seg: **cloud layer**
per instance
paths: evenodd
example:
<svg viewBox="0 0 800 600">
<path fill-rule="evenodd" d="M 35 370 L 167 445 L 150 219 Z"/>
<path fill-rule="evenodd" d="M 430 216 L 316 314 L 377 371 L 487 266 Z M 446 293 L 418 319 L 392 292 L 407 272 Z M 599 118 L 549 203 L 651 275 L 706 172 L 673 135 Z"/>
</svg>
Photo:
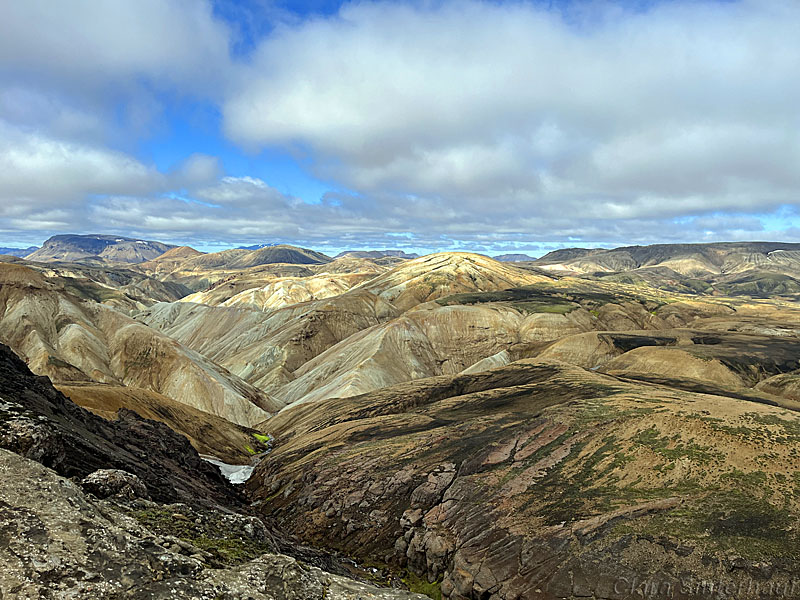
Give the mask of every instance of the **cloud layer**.
<svg viewBox="0 0 800 600">
<path fill-rule="evenodd" d="M 796 237 L 794 207 L 800 199 L 800 43 L 796 30 L 800 5 L 793 1 L 665 2 L 635 12 L 616 3 L 575 3 L 560 12 L 523 2 L 352 3 L 333 16 L 298 18 L 274 26 L 249 55 L 231 54 L 233 28 L 202 2 L 157 1 L 130 3 L 75 3 L 65 15 L 52 2 L 15 3 L 0 29 L 0 119 L 0 229 L 8 232 L 106 228 L 185 241 L 293 241 L 324 246 L 404 244 L 431 248 L 463 245 L 510 250 L 528 242 L 617 242 Z M 173 95 L 189 94 L 220 107 L 224 134 L 246 152 L 286 152 L 302 160 L 314 177 L 330 183 L 332 191 L 316 203 L 286 195 L 255 176 L 227 176 L 212 156 L 192 156 L 168 174 L 116 147 L 140 123 L 149 124 Z"/>
</svg>

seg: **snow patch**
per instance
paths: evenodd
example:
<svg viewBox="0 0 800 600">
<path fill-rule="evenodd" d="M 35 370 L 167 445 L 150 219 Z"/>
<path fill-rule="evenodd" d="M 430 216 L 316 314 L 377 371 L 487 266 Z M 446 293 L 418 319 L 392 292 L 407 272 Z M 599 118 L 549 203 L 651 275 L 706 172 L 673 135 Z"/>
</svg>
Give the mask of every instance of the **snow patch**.
<svg viewBox="0 0 800 600">
<path fill-rule="evenodd" d="M 232 484 L 237 485 L 244 484 L 250 477 L 255 467 L 251 465 L 234 465 L 223 462 L 217 459 L 203 456 L 202 459 L 217 466 L 224 477 Z"/>
</svg>

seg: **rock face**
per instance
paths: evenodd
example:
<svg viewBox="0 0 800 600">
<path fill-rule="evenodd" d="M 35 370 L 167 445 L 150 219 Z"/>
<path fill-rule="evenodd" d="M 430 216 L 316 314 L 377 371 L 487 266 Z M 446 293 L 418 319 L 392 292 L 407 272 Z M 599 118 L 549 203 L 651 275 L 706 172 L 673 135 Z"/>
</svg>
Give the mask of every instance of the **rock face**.
<svg viewBox="0 0 800 600">
<path fill-rule="evenodd" d="M 62 261 L 68 262 L 88 258 L 101 258 L 110 262 L 139 263 L 152 259 L 175 247 L 164 243 L 117 236 L 99 235 L 70 235 L 56 235 L 45 241 L 42 247 L 27 256 L 27 260 L 43 262 Z"/>
<path fill-rule="evenodd" d="M 74 598 L 84 600 L 101 600 L 122 598 L 156 600 L 190 599 L 319 600 L 426 600 L 422 596 L 394 590 L 383 590 L 306 566 L 289 556 L 265 552 L 256 558 L 228 567 L 214 563 L 210 554 L 179 539 L 155 534 L 130 515 L 158 509 L 151 504 L 138 505 L 139 511 L 130 512 L 117 505 L 99 501 L 85 494 L 77 485 L 35 462 L 0 448 L 0 478 L 5 482 L 25 482 L 25 485 L 2 485 L 0 491 L 0 597 L 22 600 L 38 600 L 42 598 Z"/>
<path fill-rule="evenodd" d="M 263 425 L 276 436 L 274 448 L 246 485 L 261 510 L 304 539 L 339 549 L 360 559 L 382 557 L 382 561 L 439 583 L 443 597 L 453 600 L 484 598 L 495 600 L 590 597 L 614 599 L 632 596 L 652 587 L 684 591 L 674 597 L 700 598 L 703 582 L 716 582 L 737 588 L 757 583 L 763 589 L 788 585 L 800 575 L 794 555 L 800 544 L 794 525 L 800 516 L 793 473 L 800 466 L 793 433 L 800 424 L 798 413 L 763 404 L 761 399 L 702 394 L 617 379 L 557 362 L 525 360 L 487 371 L 417 380 L 356 397 L 289 406 Z"/>
<path fill-rule="evenodd" d="M 239 504 L 238 495 L 227 483 L 216 468 L 204 461 L 186 439 L 159 422 L 146 420 L 131 411 L 120 410 L 116 421 L 107 421 L 77 406 L 55 389 L 47 378 L 34 376 L 26 366 L 7 346 L 0 346 L 0 446 L 35 460 L 67 477 L 85 478 L 99 469 L 113 468 L 135 475 L 144 485 L 149 496 L 158 501 L 234 505 Z"/>
</svg>

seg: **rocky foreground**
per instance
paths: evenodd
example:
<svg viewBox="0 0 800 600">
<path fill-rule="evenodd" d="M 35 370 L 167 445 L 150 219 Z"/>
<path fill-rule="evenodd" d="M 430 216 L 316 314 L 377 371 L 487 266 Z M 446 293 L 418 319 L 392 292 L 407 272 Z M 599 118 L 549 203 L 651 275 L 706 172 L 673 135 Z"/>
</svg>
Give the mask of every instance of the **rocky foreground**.
<svg viewBox="0 0 800 600">
<path fill-rule="evenodd" d="M 202 460 L 189 442 L 162 424 L 123 410 L 115 421 L 106 421 L 76 406 L 53 388 L 47 378 L 34 376 L 7 347 L 0 345 L 0 498 L 0 597 L 20 599 L 61 598 L 90 599 L 120 598 L 163 599 L 343 600 L 422 599 L 419 595 L 399 590 L 381 589 L 311 566 L 311 562 L 333 562 L 312 552 L 307 562 L 279 553 L 279 548 L 290 543 L 247 512 L 240 496 L 211 465 Z"/>
</svg>

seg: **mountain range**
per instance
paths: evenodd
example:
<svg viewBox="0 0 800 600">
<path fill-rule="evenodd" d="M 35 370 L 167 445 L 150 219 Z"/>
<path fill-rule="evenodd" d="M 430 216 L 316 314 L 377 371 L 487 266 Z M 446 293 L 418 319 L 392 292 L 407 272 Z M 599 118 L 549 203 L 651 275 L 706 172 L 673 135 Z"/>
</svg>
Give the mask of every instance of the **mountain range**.
<svg viewBox="0 0 800 600">
<path fill-rule="evenodd" d="M 356 597 L 370 598 L 427 597 L 449 599 L 620 598 L 622 581 L 644 595 L 648 589 L 691 590 L 680 597 L 703 597 L 689 586 L 707 582 L 775 589 L 799 578 L 800 460 L 800 244 L 748 242 L 557 250 L 535 260 L 514 254 L 503 261 L 472 253 L 451 252 L 412 257 L 399 251 L 353 251 L 333 257 L 287 244 L 204 254 L 191 248 L 99 235 L 57 236 L 29 257 L 0 256 L 0 447 L 0 466 L 43 487 L 28 495 L 7 490 L 2 500 L 20 515 L 17 536 L 34 535 L 22 515 L 37 514 L 51 539 L 70 539 L 70 519 L 90 521 L 105 541 L 127 530 L 132 551 L 110 543 L 99 558 L 75 548 L 58 556 L 67 566 L 31 580 L 25 565 L 44 560 L 22 544 L 0 580 L 0 587 L 45 597 L 62 585 L 91 586 L 79 573 L 101 568 L 136 573 L 130 578 L 114 575 L 102 598 L 143 590 L 140 597 L 201 597 L 216 589 L 241 596 L 244 582 L 260 581 L 255 598 Z M 65 489 L 64 519 L 52 517 L 37 496 Z M 205 458 L 247 480 L 235 488 Z M 315 592 L 283 592 L 302 578 Z"/>
<path fill-rule="evenodd" d="M 40 248 L 36 246 L 31 246 L 26 248 L 6 247 L 0 247 L 0 255 L 4 255 L 20 257 L 24 257 L 29 255 Z"/>
</svg>

